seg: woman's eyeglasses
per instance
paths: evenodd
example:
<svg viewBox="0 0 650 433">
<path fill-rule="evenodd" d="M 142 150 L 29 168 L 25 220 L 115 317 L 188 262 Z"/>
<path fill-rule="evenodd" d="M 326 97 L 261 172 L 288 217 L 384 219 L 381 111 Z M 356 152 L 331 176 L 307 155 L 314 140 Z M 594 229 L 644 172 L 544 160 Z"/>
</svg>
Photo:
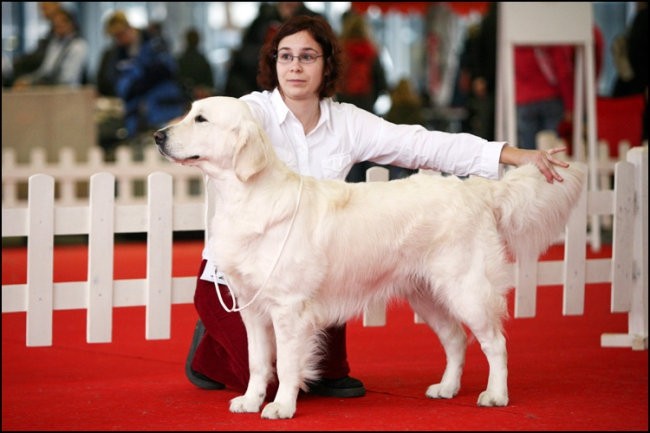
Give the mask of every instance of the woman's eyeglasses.
<svg viewBox="0 0 650 433">
<path fill-rule="evenodd" d="M 304 64 L 311 64 L 315 62 L 319 57 L 323 57 L 323 55 L 318 55 L 307 53 L 303 53 L 295 56 L 291 54 L 287 53 L 282 53 L 274 55 L 276 59 L 277 63 L 284 64 L 289 64 L 293 62 L 294 58 L 298 59 L 299 63 Z"/>
</svg>

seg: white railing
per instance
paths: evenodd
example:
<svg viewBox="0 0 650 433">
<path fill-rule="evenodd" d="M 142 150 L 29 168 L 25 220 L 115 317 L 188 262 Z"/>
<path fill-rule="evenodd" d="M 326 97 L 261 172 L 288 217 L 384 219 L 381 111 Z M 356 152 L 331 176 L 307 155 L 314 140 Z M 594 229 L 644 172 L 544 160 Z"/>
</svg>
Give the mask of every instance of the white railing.
<svg viewBox="0 0 650 433">
<path fill-rule="evenodd" d="M 144 147 L 139 157 L 138 150 L 125 146 L 117 147 L 114 162 L 105 162 L 105 155 L 100 147 L 92 147 L 86 151 L 87 160 L 80 162 L 73 148 L 61 148 L 56 162 L 48 162 L 46 158 L 46 149 L 37 147 L 31 150 L 28 162 L 18 164 L 16 152 L 13 148 L 2 148 L 2 206 L 7 207 L 26 206 L 27 202 L 26 188 L 29 177 L 34 174 L 46 174 L 55 178 L 55 203 L 65 205 L 82 205 L 88 201 L 88 180 L 94 173 L 105 172 L 112 173 L 116 178 L 116 202 L 122 204 L 146 202 L 146 189 L 147 175 L 159 171 L 171 174 L 174 180 L 174 200 L 179 201 L 203 201 L 203 189 L 201 173 L 196 169 L 171 163 L 161 156 L 154 145 Z M 601 189 L 611 189 L 611 177 L 614 171 L 614 166 L 620 159 L 610 157 L 609 146 L 603 140 L 599 144 L 598 168 Z M 545 131 L 538 134 L 538 147 L 546 149 L 561 144 L 556 134 Z M 623 141 L 619 143 L 619 155 L 625 155 L 630 147 L 629 142 Z"/>
<path fill-rule="evenodd" d="M 81 162 L 77 161 L 75 151 L 70 148 L 61 148 L 56 162 L 47 162 L 45 148 L 33 148 L 30 153 L 29 163 L 17 163 L 16 154 L 13 148 L 2 148 L 2 207 L 26 206 L 26 187 L 29 177 L 35 174 L 46 174 L 55 178 L 55 203 L 65 205 L 81 205 L 88 202 L 88 181 L 94 173 L 107 172 L 115 175 L 116 181 L 115 201 L 121 204 L 138 203 L 146 202 L 146 184 L 148 174 L 159 171 L 173 175 L 174 197 L 175 201 L 203 201 L 203 180 L 199 170 L 171 163 L 159 154 L 155 145 L 143 148 L 141 157 L 136 150 L 126 146 L 117 147 L 114 162 L 105 162 L 105 155 L 100 147 L 89 148 L 87 161 Z"/>
<path fill-rule="evenodd" d="M 29 177 L 28 200 L 25 207 L 2 207 L 2 237 L 27 237 L 27 284 L 2 285 L 2 312 L 27 312 L 26 342 L 28 346 L 47 346 L 52 344 L 52 318 L 54 310 L 87 309 L 87 342 L 111 342 L 113 307 L 146 306 L 146 339 L 165 339 L 170 337 L 171 304 L 192 303 L 196 277 L 171 277 L 171 257 L 173 232 L 205 230 L 205 201 L 177 201 L 174 189 L 174 178 L 170 173 L 155 172 L 147 175 L 147 202 L 120 204 L 116 199 L 116 175 L 104 172 L 91 175 L 87 204 L 73 206 L 63 205 L 55 200 L 55 180 L 51 175 L 37 174 Z M 583 315 L 586 283 L 608 283 L 612 285 L 612 312 L 627 312 L 629 319 L 628 334 L 602 335 L 602 346 L 619 346 L 647 349 L 648 293 L 647 238 L 648 232 L 648 191 L 647 146 L 634 148 L 628 152 L 626 160 L 615 164 L 614 190 L 585 191 L 566 228 L 564 261 L 538 261 L 534 258 L 512 265 L 512 284 L 515 288 L 515 317 L 534 317 L 536 308 L 537 286 L 564 285 L 563 315 Z M 88 277 L 86 281 L 53 283 L 54 235 L 88 235 Z M 114 233 L 147 233 L 147 276 L 143 279 L 113 280 L 113 261 L 106 258 L 114 256 Z M 613 258 L 586 259 L 587 223 L 589 215 L 613 215 Z M 365 313 L 364 322 L 368 326 L 385 324 L 385 306 L 376 306 Z"/>
</svg>

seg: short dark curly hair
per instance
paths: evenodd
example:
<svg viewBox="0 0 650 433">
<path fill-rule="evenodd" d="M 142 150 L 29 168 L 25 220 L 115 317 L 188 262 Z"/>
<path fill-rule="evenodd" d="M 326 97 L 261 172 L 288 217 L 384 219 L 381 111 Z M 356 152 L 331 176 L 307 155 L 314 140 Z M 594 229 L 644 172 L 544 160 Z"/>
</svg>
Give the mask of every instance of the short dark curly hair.
<svg viewBox="0 0 650 433">
<path fill-rule="evenodd" d="M 327 21 L 321 16 L 298 15 L 287 20 L 278 30 L 272 39 L 266 42 L 261 49 L 257 77 L 257 84 L 264 90 L 272 90 L 278 86 L 278 80 L 276 66 L 277 49 L 281 40 L 286 37 L 302 31 L 307 31 L 321 47 L 324 61 L 323 79 L 319 91 L 319 99 L 336 95 L 341 83 L 343 62 L 341 46 L 336 35 Z"/>
</svg>

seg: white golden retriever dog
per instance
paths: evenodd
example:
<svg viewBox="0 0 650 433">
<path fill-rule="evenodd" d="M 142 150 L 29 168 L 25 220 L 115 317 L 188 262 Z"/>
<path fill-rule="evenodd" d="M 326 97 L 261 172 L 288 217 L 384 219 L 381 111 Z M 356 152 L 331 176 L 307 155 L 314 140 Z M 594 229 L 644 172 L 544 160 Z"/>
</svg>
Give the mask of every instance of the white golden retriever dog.
<svg viewBox="0 0 650 433">
<path fill-rule="evenodd" d="M 184 119 L 153 134 L 161 153 L 173 162 L 199 167 L 216 185 L 214 217 L 209 221 L 217 268 L 226 275 L 238 303 L 245 307 L 240 312 L 247 331 L 251 377 L 245 394 L 230 400 L 231 412 L 259 412 L 265 400 L 267 384 L 273 377 L 275 361 L 279 386 L 275 399 L 265 406 L 260 416 L 271 419 L 293 418 L 299 389 L 318 376 L 315 368 L 321 330 L 361 314 L 371 301 L 403 297 L 438 336 L 446 353 L 446 367 L 439 383 L 431 384 L 425 392 L 428 398 L 451 398 L 459 392 L 467 342 L 463 324 L 474 334 L 490 366 L 487 387 L 478 397 L 479 406 L 504 406 L 508 404 L 506 341 L 502 332 L 502 320 L 507 313 L 508 267 L 509 254 L 541 254 L 560 235 L 583 188 L 585 173 L 578 168 L 558 169 L 565 181 L 549 184 L 534 165 L 509 170 L 499 182 L 476 177 L 466 179 L 418 174 L 402 180 L 353 184 L 334 180 L 319 180 L 292 172 L 275 154 L 274 149 L 245 102 L 230 97 L 212 97 L 196 101 Z"/>
</svg>

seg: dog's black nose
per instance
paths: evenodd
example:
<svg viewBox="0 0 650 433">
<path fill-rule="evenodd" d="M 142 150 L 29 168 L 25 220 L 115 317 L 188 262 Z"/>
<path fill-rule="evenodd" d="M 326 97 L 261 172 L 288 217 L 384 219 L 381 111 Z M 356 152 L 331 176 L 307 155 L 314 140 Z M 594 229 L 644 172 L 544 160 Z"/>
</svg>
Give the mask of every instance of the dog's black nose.
<svg viewBox="0 0 650 433">
<path fill-rule="evenodd" d="M 166 138 L 166 132 L 162 130 L 159 130 L 154 133 L 154 139 L 156 143 L 158 146 L 162 146 L 165 142 Z"/>
</svg>

